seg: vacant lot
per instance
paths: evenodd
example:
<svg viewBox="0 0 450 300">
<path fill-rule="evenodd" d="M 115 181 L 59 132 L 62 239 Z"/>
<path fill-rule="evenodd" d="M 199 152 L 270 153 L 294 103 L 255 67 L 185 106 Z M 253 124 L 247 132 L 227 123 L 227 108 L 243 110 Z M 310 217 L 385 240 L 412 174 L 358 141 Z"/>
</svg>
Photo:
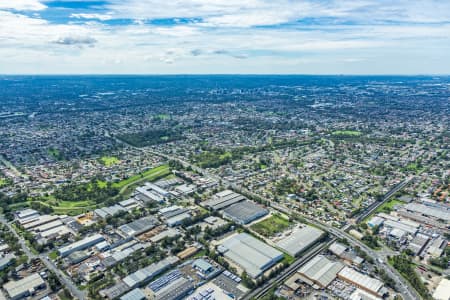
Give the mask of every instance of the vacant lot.
<svg viewBox="0 0 450 300">
<path fill-rule="evenodd" d="M 275 214 L 271 216 L 271 217 L 264 220 L 251 226 L 251 230 L 252 229 L 256 232 L 266 237 L 270 237 L 275 235 L 276 234 L 285 230 L 289 227 L 290 223 L 290 221 L 289 221 L 278 214 Z"/>
</svg>

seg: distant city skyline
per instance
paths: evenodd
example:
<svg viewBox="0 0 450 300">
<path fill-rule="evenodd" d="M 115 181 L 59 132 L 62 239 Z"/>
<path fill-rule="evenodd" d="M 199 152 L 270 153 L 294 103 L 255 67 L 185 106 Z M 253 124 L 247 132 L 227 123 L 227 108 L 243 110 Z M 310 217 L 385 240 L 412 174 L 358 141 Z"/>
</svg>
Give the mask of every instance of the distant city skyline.
<svg viewBox="0 0 450 300">
<path fill-rule="evenodd" d="M 450 2 L 445 1 L 329 0 L 310 1 L 230 0 L 191 0 L 179 1 L 133 0 L 4 0 L 0 2 L 0 74 L 356 74 L 450 74 Z"/>
</svg>

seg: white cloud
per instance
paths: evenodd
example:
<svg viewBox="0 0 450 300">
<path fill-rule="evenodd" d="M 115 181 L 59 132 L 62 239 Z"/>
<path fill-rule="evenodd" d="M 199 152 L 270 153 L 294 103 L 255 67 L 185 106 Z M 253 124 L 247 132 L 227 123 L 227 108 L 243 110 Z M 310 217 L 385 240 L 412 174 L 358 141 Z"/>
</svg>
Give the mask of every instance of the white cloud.
<svg viewBox="0 0 450 300">
<path fill-rule="evenodd" d="M 74 13 L 70 15 L 71 18 L 84 19 L 96 19 L 101 21 L 105 21 L 110 20 L 113 18 L 112 13 L 106 14 L 88 13 Z"/>
<path fill-rule="evenodd" d="M 43 1 L 33 0 L 1 0 L 0 3 L 0 9 L 11 9 L 21 11 L 38 11 L 43 10 L 47 8 L 48 7 L 41 2 Z"/>
</svg>

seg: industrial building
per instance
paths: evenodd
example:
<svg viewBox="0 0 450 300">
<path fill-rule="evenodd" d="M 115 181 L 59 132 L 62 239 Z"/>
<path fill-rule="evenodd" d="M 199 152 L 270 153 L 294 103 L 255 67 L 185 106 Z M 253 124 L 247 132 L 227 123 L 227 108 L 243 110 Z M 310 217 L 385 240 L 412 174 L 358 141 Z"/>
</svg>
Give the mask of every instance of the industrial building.
<svg viewBox="0 0 450 300">
<path fill-rule="evenodd" d="M 100 234 L 96 234 L 91 236 L 90 236 L 66 246 L 63 247 L 58 250 L 60 256 L 64 257 L 76 251 L 83 250 L 92 246 L 105 240 L 103 236 Z"/>
<path fill-rule="evenodd" d="M 300 279 L 305 282 L 312 286 L 316 285 L 321 288 L 325 288 L 336 278 L 338 273 L 344 268 L 343 264 L 339 262 L 334 262 L 321 255 L 317 255 L 311 260 L 296 272 L 300 275 Z"/>
<path fill-rule="evenodd" d="M 241 202 L 234 204 L 224 209 L 223 214 L 224 217 L 234 221 L 235 222 L 242 225 L 247 224 L 264 216 L 268 214 L 269 210 L 249 200 L 246 200 Z"/>
<path fill-rule="evenodd" d="M 330 245 L 329 250 L 329 251 L 338 257 L 351 263 L 357 266 L 361 265 L 364 261 L 363 257 L 357 256 L 355 252 L 350 250 L 346 245 L 336 242 Z"/>
<path fill-rule="evenodd" d="M 450 280 L 443 278 L 439 283 L 439 284 L 433 294 L 433 299 L 440 300 L 446 300 L 450 299 Z"/>
<path fill-rule="evenodd" d="M 41 289 L 47 287 L 44 281 L 38 273 L 35 273 L 18 281 L 12 281 L 8 282 L 3 285 L 4 290 L 6 291 L 11 300 L 15 300 L 23 298 L 34 294 L 36 290 Z"/>
<path fill-rule="evenodd" d="M 405 209 L 408 211 L 416 213 L 424 216 L 431 217 L 435 219 L 442 220 L 447 223 L 450 222 L 450 207 L 438 204 L 432 204 L 430 203 L 426 204 L 414 203 L 410 203 L 406 205 L 405 204 Z"/>
<path fill-rule="evenodd" d="M 420 233 L 416 235 L 410 243 L 409 242 L 408 249 L 411 250 L 414 254 L 415 255 L 420 255 L 423 250 L 430 240 L 430 237 L 426 235 Z"/>
<path fill-rule="evenodd" d="M 283 259 L 283 253 L 257 239 L 246 233 L 243 233 L 233 236 L 224 241 L 221 245 L 218 246 L 218 251 L 224 255 L 228 259 L 229 259 L 243 268 L 251 277 L 256 278 L 279 261 Z"/>
<path fill-rule="evenodd" d="M 120 300 L 143 300 L 147 299 L 145 294 L 144 293 L 141 289 L 136 288 L 127 293 L 121 297 L 120 296 Z"/>
<path fill-rule="evenodd" d="M 30 222 L 34 221 L 38 219 L 40 215 L 39 212 L 33 209 L 23 209 L 25 210 L 18 211 L 16 214 L 17 222 L 18 220 L 19 224 L 23 225 Z"/>
<path fill-rule="evenodd" d="M 230 190 L 225 190 L 223 191 L 215 194 L 212 199 L 211 199 L 207 201 L 203 202 L 203 206 L 210 208 L 213 210 L 218 210 L 223 209 L 233 204 L 246 200 L 247 199 L 243 196 Z"/>
<path fill-rule="evenodd" d="M 288 236 L 284 237 L 276 243 L 276 246 L 285 251 L 290 255 L 295 257 L 296 256 L 320 240 L 324 233 L 323 231 L 314 227 L 310 226 L 304 226 L 302 227 L 298 227 L 292 230 L 292 231 Z"/>
<path fill-rule="evenodd" d="M 387 292 L 383 285 L 383 282 L 377 279 L 370 277 L 359 272 L 349 267 L 344 267 L 337 275 L 337 277 L 345 281 L 354 285 L 363 290 L 376 296 L 382 296 Z"/>
<path fill-rule="evenodd" d="M 398 221 L 386 220 L 385 220 L 383 224 L 385 224 L 383 226 L 392 228 L 393 229 L 397 229 L 401 230 L 405 232 L 413 235 L 417 233 L 418 229 L 417 228 L 403 222 Z"/>
<path fill-rule="evenodd" d="M 9 266 L 11 264 L 12 260 L 16 258 L 17 257 L 13 254 L 6 254 L 5 256 L 1 256 L 0 254 L 0 270 L 2 270 Z"/>
<path fill-rule="evenodd" d="M 174 270 L 161 277 L 149 284 L 145 290 L 149 299 L 156 300 L 178 300 L 182 299 L 194 290 L 194 285 L 192 281 L 181 273 L 179 270 Z"/>
<path fill-rule="evenodd" d="M 158 225 L 159 223 L 157 219 L 151 216 L 147 216 L 149 217 L 144 217 L 127 224 L 123 225 L 118 228 L 120 232 L 121 232 L 127 237 L 131 237 L 143 233 L 152 229 Z"/>
<path fill-rule="evenodd" d="M 164 208 L 159 211 L 160 215 L 165 219 L 165 223 L 170 227 L 173 227 L 182 224 L 183 221 L 192 217 L 192 215 L 190 209 L 177 206 L 169 206 L 171 207 Z"/>
<path fill-rule="evenodd" d="M 97 216 L 104 219 L 108 217 L 113 216 L 119 213 L 120 212 L 125 211 L 125 208 L 120 205 L 117 204 L 112 206 L 95 209 L 94 212 Z"/>
<path fill-rule="evenodd" d="M 160 274 L 180 260 L 174 256 L 170 256 L 156 263 L 154 263 L 127 276 L 122 280 L 128 287 L 133 288 L 145 282 L 150 280 L 154 277 Z"/>
<path fill-rule="evenodd" d="M 171 194 L 167 191 L 154 184 L 150 183 L 147 182 L 144 186 L 136 188 L 136 198 L 144 202 L 163 202 L 169 198 Z"/>
</svg>

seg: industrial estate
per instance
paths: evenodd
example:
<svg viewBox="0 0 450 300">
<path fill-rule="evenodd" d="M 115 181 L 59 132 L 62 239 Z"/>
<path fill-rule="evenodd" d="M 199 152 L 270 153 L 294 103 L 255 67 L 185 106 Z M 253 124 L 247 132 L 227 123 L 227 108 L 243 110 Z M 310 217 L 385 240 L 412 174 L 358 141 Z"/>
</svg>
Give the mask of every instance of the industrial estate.
<svg viewBox="0 0 450 300">
<path fill-rule="evenodd" d="M 2 77 L 0 84 L 3 101 L 0 106 L 0 299 L 118 299 L 122 300 L 337 299 L 364 300 L 391 299 L 450 299 L 450 152 L 450 77 L 247 76 L 124 77 Z"/>
</svg>

